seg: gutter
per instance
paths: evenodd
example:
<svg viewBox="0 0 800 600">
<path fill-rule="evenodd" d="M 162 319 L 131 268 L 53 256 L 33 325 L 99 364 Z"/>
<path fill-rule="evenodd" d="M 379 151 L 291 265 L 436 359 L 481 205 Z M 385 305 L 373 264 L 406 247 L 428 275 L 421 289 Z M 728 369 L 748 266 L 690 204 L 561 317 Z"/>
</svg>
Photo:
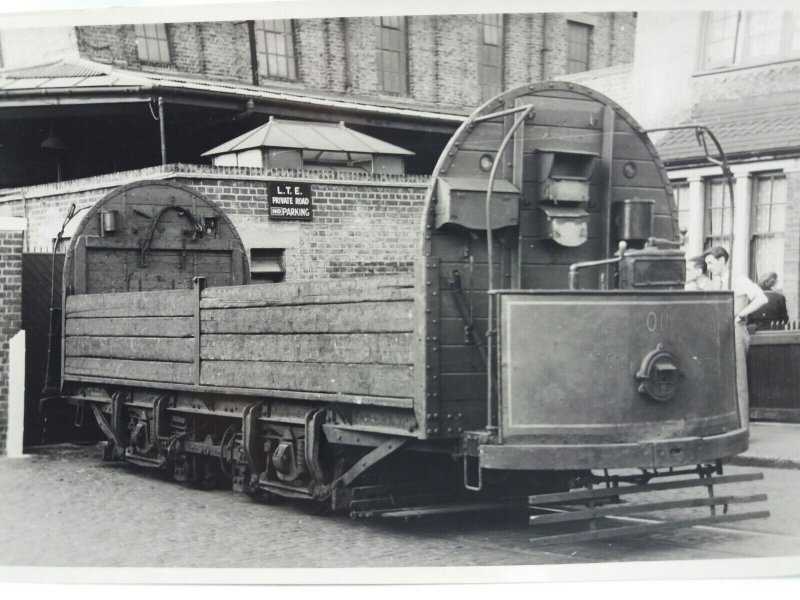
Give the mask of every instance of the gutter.
<svg viewBox="0 0 800 600">
<path fill-rule="evenodd" d="M 3 99 L 76 98 L 110 95 L 139 96 L 144 100 L 153 99 L 161 94 L 167 99 L 170 95 L 204 97 L 235 102 L 252 99 L 264 102 L 271 101 L 281 105 L 310 108 L 321 107 L 339 111 L 352 112 L 367 117 L 388 118 L 434 122 L 455 128 L 467 119 L 466 115 L 462 116 L 449 113 L 424 112 L 412 109 L 372 106 L 351 102 L 328 100 L 305 96 L 288 96 L 247 90 L 239 92 L 227 92 L 191 87 L 151 84 L 135 87 L 126 86 L 114 87 L 114 86 L 59 89 L 58 88 L 38 89 L 0 90 L 0 103 Z"/>
</svg>

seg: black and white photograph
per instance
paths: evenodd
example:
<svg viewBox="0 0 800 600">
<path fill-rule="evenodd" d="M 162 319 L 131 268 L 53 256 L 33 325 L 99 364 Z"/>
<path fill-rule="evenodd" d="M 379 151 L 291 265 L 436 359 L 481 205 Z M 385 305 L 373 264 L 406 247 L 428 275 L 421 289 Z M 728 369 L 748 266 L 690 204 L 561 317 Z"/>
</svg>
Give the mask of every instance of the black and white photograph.
<svg viewBox="0 0 800 600">
<path fill-rule="evenodd" d="M 0 11 L 0 582 L 395 585 L 615 581 L 800 579 L 800 9 L 782 2 L 499 2 L 181 2 L 47 2 Z"/>
</svg>

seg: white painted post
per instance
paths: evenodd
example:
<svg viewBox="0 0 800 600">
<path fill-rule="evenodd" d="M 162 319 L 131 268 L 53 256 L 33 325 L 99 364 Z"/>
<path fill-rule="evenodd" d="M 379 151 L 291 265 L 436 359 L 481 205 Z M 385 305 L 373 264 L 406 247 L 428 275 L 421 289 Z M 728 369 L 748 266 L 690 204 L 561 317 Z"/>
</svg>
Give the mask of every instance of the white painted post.
<svg viewBox="0 0 800 600">
<path fill-rule="evenodd" d="M 736 275 L 749 276 L 750 232 L 751 198 L 752 185 L 749 172 L 744 169 L 732 169 L 735 179 L 734 190 L 733 241 L 732 249 L 731 282 Z"/>
<path fill-rule="evenodd" d="M 8 425 L 6 449 L 7 456 L 11 458 L 23 458 L 23 440 L 25 401 L 25 354 L 26 336 L 24 330 L 20 330 L 9 340 L 9 385 L 8 408 Z"/>
<path fill-rule="evenodd" d="M 689 237 L 686 252 L 688 259 L 702 254 L 704 243 L 704 185 L 703 181 L 699 175 L 693 175 L 688 178 L 689 186 L 689 223 L 687 235 Z"/>
</svg>

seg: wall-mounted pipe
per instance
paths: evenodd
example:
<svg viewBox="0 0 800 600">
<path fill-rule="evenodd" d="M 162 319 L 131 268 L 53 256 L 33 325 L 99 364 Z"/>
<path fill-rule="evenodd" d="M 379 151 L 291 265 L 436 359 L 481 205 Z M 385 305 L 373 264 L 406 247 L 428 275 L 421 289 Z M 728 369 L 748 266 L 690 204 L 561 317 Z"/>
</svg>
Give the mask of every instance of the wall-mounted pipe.
<svg viewBox="0 0 800 600">
<path fill-rule="evenodd" d="M 163 97 L 159 96 L 158 100 L 159 122 L 161 157 L 162 165 L 167 164 L 167 153 L 165 133 L 164 104 Z"/>
</svg>

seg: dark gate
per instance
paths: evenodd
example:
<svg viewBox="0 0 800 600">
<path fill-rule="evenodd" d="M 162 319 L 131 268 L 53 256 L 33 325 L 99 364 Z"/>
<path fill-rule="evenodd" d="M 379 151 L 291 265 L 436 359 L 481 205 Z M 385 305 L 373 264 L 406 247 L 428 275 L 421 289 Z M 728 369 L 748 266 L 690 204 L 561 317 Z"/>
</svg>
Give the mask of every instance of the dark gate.
<svg viewBox="0 0 800 600">
<path fill-rule="evenodd" d="M 58 403 L 44 401 L 40 411 L 40 403 L 50 395 L 58 392 L 59 354 L 60 345 L 56 339 L 51 357 L 50 373 L 56 376 L 49 382 L 53 388 L 44 392 L 47 372 L 50 323 L 51 293 L 53 306 L 60 307 L 64 258 L 61 254 L 27 253 L 23 253 L 22 266 L 22 326 L 26 333 L 25 411 L 23 445 L 27 447 L 53 443 L 99 439 L 96 424 L 89 414 L 83 428 L 75 428 L 75 408 Z M 55 278 L 55 288 L 50 286 Z"/>
<path fill-rule="evenodd" d="M 776 331 L 759 331 L 752 335 L 748 357 L 748 369 L 750 412 L 751 419 L 758 420 L 793 422 L 800 422 L 800 329 L 796 322 L 785 325 L 785 329 Z"/>
</svg>

